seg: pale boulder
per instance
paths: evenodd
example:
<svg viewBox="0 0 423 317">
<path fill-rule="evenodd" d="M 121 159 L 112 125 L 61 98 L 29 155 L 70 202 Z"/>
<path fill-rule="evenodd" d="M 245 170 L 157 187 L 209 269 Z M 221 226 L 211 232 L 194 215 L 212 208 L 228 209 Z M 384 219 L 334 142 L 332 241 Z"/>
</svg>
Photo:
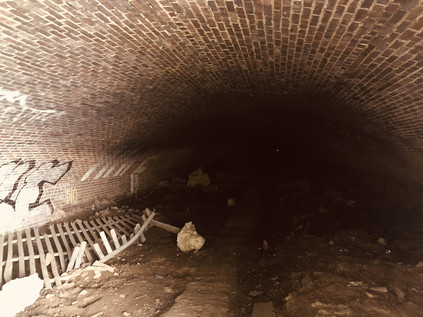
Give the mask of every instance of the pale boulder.
<svg viewBox="0 0 423 317">
<path fill-rule="evenodd" d="M 205 239 L 197 233 L 195 226 L 190 222 L 184 225 L 184 226 L 179 232 L 177 236 L 177 245 L 180 250 L 184 252 L 188 252 L 192 250 L 197 251 L 201 249 L 205 242 Z"/>
</svg>

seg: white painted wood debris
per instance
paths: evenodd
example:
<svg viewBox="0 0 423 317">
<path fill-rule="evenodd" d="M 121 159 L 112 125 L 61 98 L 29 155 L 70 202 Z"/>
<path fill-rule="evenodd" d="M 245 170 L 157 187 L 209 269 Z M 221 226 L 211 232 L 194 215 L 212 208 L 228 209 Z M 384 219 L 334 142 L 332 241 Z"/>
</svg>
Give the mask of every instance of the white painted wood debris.
<svg viewBox="0 0 423 317">
<path fill-rule="evenodd" d="M 86 221 L 77 220 L 73 222 L 66 222 L 49 225 L 44 233 L 40 235 L 39 228 L 28 229 L 0 236 L 0 288 L 6 283 L 17 278 L 37 274 L 43 279 L 46 288 L 50 288 L 54 285 L 60 286 L 65 278 L 60 275 L 64 273 L 79 267 L 84 263 L 92 263 L 96 261 L 103 263 L 107 261 L 139 239 L 145 242 L 145 233 L 152 225 L 174 233 L 179 232 L 179 228 L 154 220 L 155 213 L 147 209 L 145 217 L 134 213 L 121 214 L 117 216 L 102 217 Z"/>
</svg>

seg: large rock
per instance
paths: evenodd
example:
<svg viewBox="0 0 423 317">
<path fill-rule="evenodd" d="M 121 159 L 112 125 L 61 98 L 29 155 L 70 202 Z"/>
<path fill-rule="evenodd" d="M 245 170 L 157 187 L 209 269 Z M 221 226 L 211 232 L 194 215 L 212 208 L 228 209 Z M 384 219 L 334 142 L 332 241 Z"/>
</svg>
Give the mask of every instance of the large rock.
<svg viewBox="0 0 423 317">
<path fill-rule="evenodd" d="M 177 245 L 180 250 L 184 252 L 188 252 L 192 250 L 199 251 L 197 250 L 201 249 L 205 242 L 205 239 L 197 233 L 195 226 L 190 222 L 185 224 L 183 228 L 180 231 L 177 236 Z"/>
<path fill-rule="evenodd" d="M 211 182 L 210 179 L 209 175 L 202 170 L 202 168 L 199 168 L 190 174 L 189 173 L 187 185 L 189 187 L 195 187 L 199 186 L 201 187 L 205 187 L 209 186 Z"/>
</svg>

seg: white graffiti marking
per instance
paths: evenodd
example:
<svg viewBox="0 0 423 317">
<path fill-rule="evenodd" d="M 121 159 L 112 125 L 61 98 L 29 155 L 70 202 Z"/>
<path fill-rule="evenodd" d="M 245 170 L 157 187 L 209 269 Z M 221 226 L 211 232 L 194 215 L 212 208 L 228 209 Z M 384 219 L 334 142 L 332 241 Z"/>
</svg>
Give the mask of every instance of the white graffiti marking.
<svg viewBox="0 0 423 317">
<path fill-rule="evenodd" d="M 27 105 L 27 101 L 28 95 L 23 94 L 18 91 L 13 91 L 2 89 L 0 89 L 0 101 L 5 100 L 14 105 L 6 108 L 3 112 L 2 117 L 4 118 L 10 113 L 14 115 L 13 121 L 15 122 L 19 120 L 23 115 L 29 112 L 28 118 L 29 117 L 28 121 L 35 120 L 40 119 L 38 120 L 45 121 L 50 115 L 60 116 L 65 112 L 61 112 L 52 109 L 50 110 L 43 110 L 32 107 Z"/>
<path fill-rule="evenodd" d="M 52 205 L 50 199 L 43 199 L 44 188 L 44 184 L 47 183 L 54 185 L 69 171 L 72 165 L 72 161 L 60 164 L 57 160 L 40 164 L 37 168 L 34 160 L 27 161 L 17 160 L 0 166 L 0 213 L 5 212 L 9 213 L 13 212 L 26 214 L 38 208 L 48 208 L 53 211 Z"/>
</svg>

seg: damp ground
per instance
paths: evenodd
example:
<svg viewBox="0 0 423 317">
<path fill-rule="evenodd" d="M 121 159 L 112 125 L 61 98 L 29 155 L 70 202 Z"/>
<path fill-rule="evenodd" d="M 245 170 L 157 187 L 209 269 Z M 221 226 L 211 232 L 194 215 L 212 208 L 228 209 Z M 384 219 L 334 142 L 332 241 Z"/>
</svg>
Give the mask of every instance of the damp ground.
<svg viewBox="0 0 423 317">
<path fill-rule="evenodd" d="M 417 218 L 410 222 L 396 217 L 388 205 L 371 211 L 372 204 L 361 202 L 370 198 L 355 191 L 346 191 L 323 183 L 302 181 L 286 181 L 271 190 L 253 185 L 231 186 L 227 180 L 204 188 L 186 188 L 186 180 L 177 179 L 160 183 L 157 188 L 125 202 L 123 209 L 141 210 L 147 207 L 156 211 L 158 220 L 182 227 L 185 222 L 192 221 L 201 235 L 207 240 L 204 246 L 198 253 L 184 253 L 176 248 L 176 235 L 154 227 L 146 231 L 146 243 L 132 246 L 107 263 L 115 268 L 114 272 L 85 272 L 71 280 L 62 287 L 42 291 L 39 299 L 18 316 L 252 316 L 385 316 L 423 316 L 423 230 L 419 227 Z M 227 206 L 228 198 L 237 198 L 234 207 Z M 374 206 L 383 206 L 382 202 L 374 202 Z"/>
</svg>

